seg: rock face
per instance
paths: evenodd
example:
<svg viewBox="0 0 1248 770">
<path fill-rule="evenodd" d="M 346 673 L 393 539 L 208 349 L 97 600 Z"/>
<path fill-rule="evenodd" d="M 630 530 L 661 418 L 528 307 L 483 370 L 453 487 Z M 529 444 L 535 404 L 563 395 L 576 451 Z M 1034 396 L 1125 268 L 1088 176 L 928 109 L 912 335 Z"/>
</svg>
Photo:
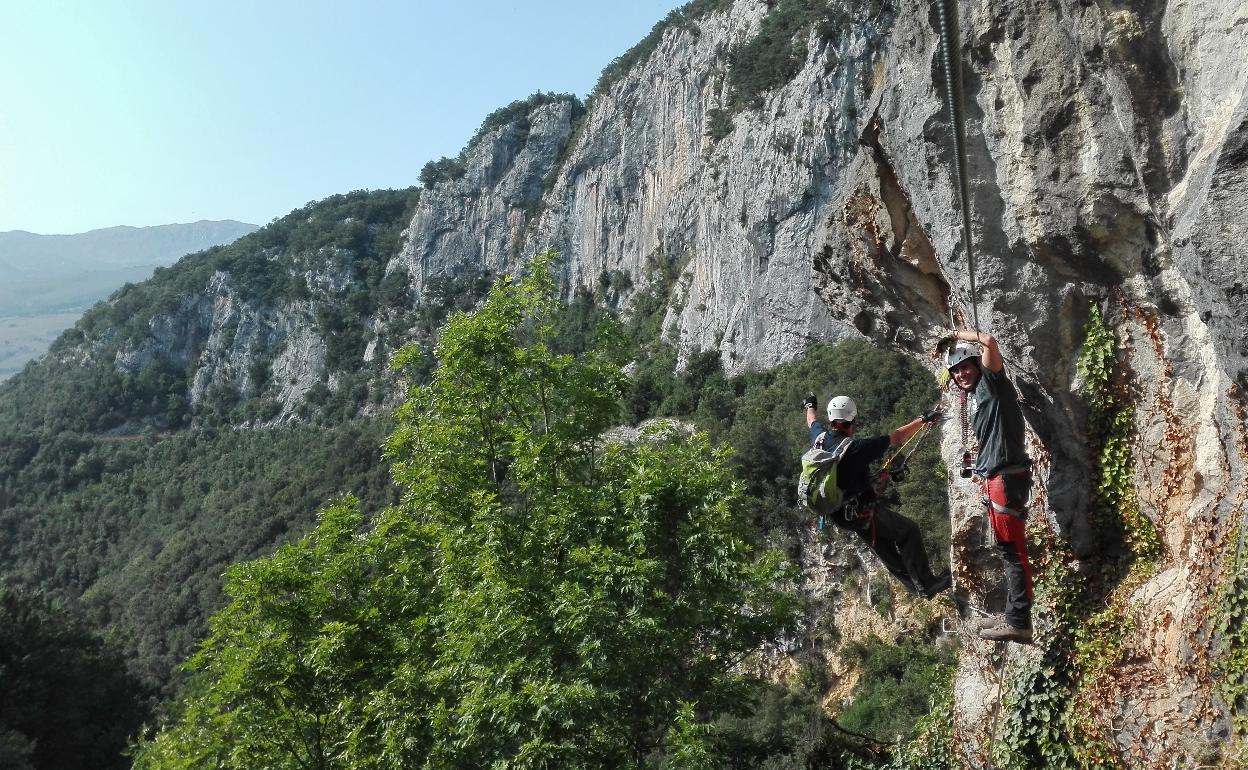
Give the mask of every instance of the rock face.
<svg viewBox="0 0 1248 770">
<path fill-rule="evenodd" d="M 309 391 L 326 373 L 326 341 L 316 324 L 313 303 L 308 300 L 278 303 L 259 301 L 239 294 L 230 273 L 218 272 L 212 275 L 204 291 L 183 297 L 171 312 L 158 314 L 149 321 L 146 334 L 137 344 L 124 345 L 114 356 L 117 368 L 135 375 L 157 360 L 178 370 L 192 371 L 186 399 L 193 408 L 203 405 L 213 397 L 212 388 L 225 389 L 238 399 L 255 399 L 264 396 L 274 403 L 267 423 L 291 421 Z"/>
<path fill-rule="evenodd" d="M 427 279 L 468 262 L 495 271 L 514 264 L 524 244 L 525 231 L 531 214 L 542 200 L 544 179 L 556 166 L 572 132 L 573 104 L 567 100 L 541 105 L 525 118 L 523 127 L 512 121 L 488 133 L 466 151 L 465 172 L 461 178 L 432 186 L 425 194 L 404 236 L 403 248 L 387 270 L 406 269 L 417 297 L 423 292 Z"/>
<path fill-rule="evenodd" d="M 592 99 L 579 129 L 550 104 L 534 115 L 524 147 L 507 146 L 505 127 L 471 149 L 466 177 L 439 185 L 419 203 L 400 263 L 419 282 L 463 261 L 504 268 L 549 245 L 563 252 L 568 285 L 594 286 L 605 272 L 624 271 L 638 289 L 654 280 L 656 263 L 680 268 L 664 329 L 684 354 L 718 348 L 728 372 L 768 367 L 797 355 L 809 341 L 861 334 L 924 358 L 953 318 L 997 335 L 1026 404 L 1032 451 L 1040 469 L 1031 535 L 1053 533 L 1075 559 L 1093 564 L 1106 547 L 1090 517 L 1095 469 L 1076 367 L 1091 306 L 1098 306 L 1119 337 L 1119 364 L 1133 392 L 1134 494 L 1163 542 L 1159 566 L 1124 595 L 1136 631 L 1124 640 L 1132 663 L 1117 663 L 1086 686 L 1119 698 L 1096 733 L 1135 768 L 1196 762 L 1196 744 L 1226 735 L 1226 709 L 1209 686 L 1216 606 L 1246 498 L 1244 404 L 1248 381 L 1248 283 L 1240 246 L 1248 231 L 1248 6 L 1229 0 L 1122 3 L 1088 1 L 961 3 L 976 298 L 972 308 L 947 116 L 942 107 L 933 9 L 912 0 L 845 25 L 832 39 L 807 31 L 807 59 L 787 84 L 764 95 L 758 108 L 733 113 L 731 131 L 716 123 L 731 106 L 730 51 L 758 32 L 771 4 L 740 0 L 729 9 L 670 27 L 651 56 Z M 967 765 L 987 766 L 982 749 L 999 708 L 1001 664 L 987 646 L 968 641 L 956 690 L 961 714 L 957 733 Z M 951 484 L 963 575 L 975 601 L 985 557 L 974 490 L 955 478 Z M 1041 653 L 1010 650 L 1005 669 L 1035 663 Z M 962 441 L 951 429 L 944 445 L 949 467 L 956 467 Z"/>
<path fill-rule="evenodd" d="M 575 144 L 548 197 L 546 211 L 531 242 L 535 246 L 552 245 L 569 257 L 569 280 L 591 286 L 604 271 L 623 270 L 641 285 L 655 272 L 650 262 L 668 262 L 683 268 L 666 326 L 685 354 L 702 349 L 720 349 L 727 372 L 766 368 L 795 356 L 811 339 L 835 339 L 852 333 L 852 315 L 838 319 L 811 289 L 813 259 L 828 241 L 857 152 L 854 118 L 861 83 L 876 57 L 881 23 L 867 22 L 850 29 L 834 47 L 810 58 L 795 79 L 760 110 L 736 113 L 732 130 L 716 142 L 710 127 L 715 111 L 728 108 L 730 85 L 724 75 L 726 50 L 756 32 L 768 8 L 760 3 L 737 3 L 730 13 L 713 15 L 665 37 L 649 61 L 593 101 L 581 140 Z M 838 56 L 841 66 L 825 74 L 826 56 Z"/>
</svg>

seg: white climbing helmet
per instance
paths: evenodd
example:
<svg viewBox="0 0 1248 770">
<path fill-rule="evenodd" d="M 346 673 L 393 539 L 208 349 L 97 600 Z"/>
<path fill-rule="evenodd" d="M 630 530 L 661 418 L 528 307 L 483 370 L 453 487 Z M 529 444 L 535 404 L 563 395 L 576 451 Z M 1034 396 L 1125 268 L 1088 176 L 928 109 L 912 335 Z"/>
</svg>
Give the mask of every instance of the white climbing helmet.
<svg viewBox="0 0 1248 770">
<path fill-rule="evenodd" d="M 978 359 L 980 354 L 978 348 L 973 344 L 966 342 L 959 342 L 955 347 L 946 354 L 946 369 L 951 370 L 965 360 L 973 358 Z"/>
<path fill-rule="evenodd" d="M 830 400 L 827 407 L 827 416 L 830 421 L 841 421 L 850 423 L 856 419 L 857 409 L 853 400 L 847 396 L 837 396 Z"/>
</svg>

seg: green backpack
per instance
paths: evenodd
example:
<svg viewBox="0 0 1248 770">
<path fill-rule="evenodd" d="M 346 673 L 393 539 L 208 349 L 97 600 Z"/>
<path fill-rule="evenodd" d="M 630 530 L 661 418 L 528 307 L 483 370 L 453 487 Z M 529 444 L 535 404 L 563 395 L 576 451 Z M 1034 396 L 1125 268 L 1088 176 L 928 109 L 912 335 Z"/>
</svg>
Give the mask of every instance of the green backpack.
<svg viewBox="0 0 1248 770">
<path fill-rule="evenodd" d="M 825 524 L 825 520 L 841 508 L 844 502 L 843 494 L 837 483 L 837 465 L 850 447 L 851 439 L 845 436 L 831 451 L 823 447 L 823 443 L 830 434 L 825 431 L 816 441 L 814 446 L 801 457 L 802 468 L 798 483 L 798 494 L 799 504 L 813 511 L 818 516 L 817 527 L 822 530 Z"/>
</svg>

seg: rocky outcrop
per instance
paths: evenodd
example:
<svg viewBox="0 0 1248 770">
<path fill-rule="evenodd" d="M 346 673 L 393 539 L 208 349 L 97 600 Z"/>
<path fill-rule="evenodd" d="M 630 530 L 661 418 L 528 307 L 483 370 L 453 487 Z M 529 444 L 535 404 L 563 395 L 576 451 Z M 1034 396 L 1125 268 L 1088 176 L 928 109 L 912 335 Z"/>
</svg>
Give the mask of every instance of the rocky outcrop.
<svg viewBox="0 0 1248 770">
<path fill-rule="evenodd" d="M 187 395 L 191 407 L 198 408 L 215 398 L 220 399 L 224 388 L 226 400 L 270 398 L 276 406 L 266 416 L 267 422 L 285 422 L 298 412 L 308 391 L 325 375 L 326 342 L 317 329 L 312 301 L 272 303 L 240 296 L 229 273 L 218 272 L 211 277 L 205 291 L 180 298 L 176 308 L 154 316 L 147 324 L 146 333 L 137 341 L 121 346 L 113 356 L 118 369 L 135 375 L 158 361 L 172 370 L 190 372 Z M 310 275 L 305 277 L 311 285 L 334 281 L 327 275 Z M 112 340 L 105 339 L 97 343 L 108 347 Z M 336 288 L 320 286 L 325 292 Z"/>
<path fill-rule="evenodd" d="M 1216 742 L 1226 731 L 1209 685 L 1218 585 L 1243 511 L 1245 480 L 1242 432 L 1244 308 L 1232 300 L 1243 269 L 1229 253 L 1245 227 L 1241 207 L 1226 207 L 1224 188 L 1242 184 L 1244 127 L 1248 70 L 1229 48 L 1248 42 L 1245 12 L 1234 5 L 1148 4 L 1131 6 L 1064 4 L 1047 8 L 1009 3 L 963 10 L 969 68 L 971 173 L 977 242 L 981 324 L 1001 338 L 1028 404 L 1036 457 L 1043 460 L 1045 517 L 1082 558 L 1094 558 L 1101 544 L 1088 520 L 1094 468 L 1087 451 L 1075 368 L 1088 302 L 1104 303 L 1121 340 L 1120 362 L 1134 386 L 1136 494 L 1142 511 L 1162 535 L 1163 554 L 1157 573 L 1124 596 L 1140 636 L 1128 636 L 1124 662 L 1084 686 L 1115 691 L 1098 702 L 1115 705 L 1094 734 L 1117 747 L 1132 767 L 1160 767 L 1193 762 L 1192 738 Z M 955 208 L 930 196 L 952 189 L 947 183 L 932 186 L 931 133 L 942 118 L 935 109 L 919 123 L 914 109 L 927 94 L 901 88 L 884 91 L 878 106 L 899 177 L 920 211 Z M 991 650 L 973 646 L 965 653 L 959 704 L 992 703 Z M 956 222 L 933 212 L 928 228 L 951 284 L 960 289 L 966 319 L 965 264 L 958 262 Z M 885 68 L 903 70 L 910 56 L 902 40 L 931 41 L 925 22 L 902 13 Z M 982 745 L 991 722 L 964 712 L 965 745 Z M 976 504 L 962 500 L 963 532 L 974 527 Z"/>
<path fill-rule="evenodd" d="M 242 399 L 258 398 L 268 383 L 276 383 L 269 393 L 278 405 L 276 415 L 288 419 L 303 402 L 303 398 L 324 372 L 326 347 L 323 337 L 317 333 L 312 305 L 308 301 L 294 302 L 276 307 L 243 299 L 232 290 L 228 275 L 218 273 L 210 283 L 212 301 L 206 333 L 202 338 L 202 352 L 196 363 L 190 389 L 190 403 L 197 407 L 210 397 L 209 389 L 214 386 L 232 389 Z"/>
<path fill-rule="evenodd" d="M 441 182 L 428 188 L 405 234 L 402 249 L 387 270 L 404 269 L 410 277 L 415 296 L 422 294 L 428 277 L 448 272 L 465 262 L 496 271 L 515 264 L 523 246 L 526 230 L 542 199 L 545 178 L 553 171 L 571 135 L 575 105 L 567 99 L 541 105 L 521 120 L 508 122 L 486 133 L 464 151 L 464 173 L 460 178 Z"/>
</svg>

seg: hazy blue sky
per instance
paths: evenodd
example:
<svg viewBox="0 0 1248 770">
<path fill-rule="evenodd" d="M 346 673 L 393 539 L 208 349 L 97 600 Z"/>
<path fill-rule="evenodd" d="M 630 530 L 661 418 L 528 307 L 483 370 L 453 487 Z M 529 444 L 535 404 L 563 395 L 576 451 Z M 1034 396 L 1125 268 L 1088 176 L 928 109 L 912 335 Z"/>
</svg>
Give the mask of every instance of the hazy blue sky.
<svg viewBox="0 0 1248 770">
<path fill-rule="evenodd" d="M 490 111 L 538 90 L 587 94 L 604 66 L 638 41 L 672 9 L 684 4 L 675 0 L 562 0 L 522 3 L 499 0 L 403 1 L 185 0 L 0 0 L 0 229 L 63 234 L 122 224 L 139 226 L 210 219 L 233 219 L 263 224 L 311 200 L 354 189 L 410 186 L 426 161 L 457 153 Z"/>
</svg>

